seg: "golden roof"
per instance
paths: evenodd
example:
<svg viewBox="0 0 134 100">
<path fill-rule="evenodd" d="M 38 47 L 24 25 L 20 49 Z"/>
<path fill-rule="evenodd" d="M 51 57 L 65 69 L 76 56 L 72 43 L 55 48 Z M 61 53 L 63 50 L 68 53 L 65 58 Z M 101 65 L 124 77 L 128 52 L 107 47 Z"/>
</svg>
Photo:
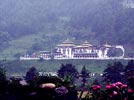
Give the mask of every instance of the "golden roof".
<svg viewBox="0 0 134 100">
<path fill-rule="evenodd" d="M 88 41 L 86 41 L 81 45 L 74 47 L 76 48 L 88 48 L 92 46 Z"/>
<path fill-rule="evenodd" d="M 84 46 L 89 47 L 93 45 L 91 44 L 87 41 L 85 41 L 82 45 L 82 46 L 86 47 Z"/>
<path fill-rule="evenodd" d="M 67 40 L 56 46 L 59 47 L 71 47 L 69 46 L 74 47 L 75 46 L 73 42 L 68 40 L 67 38 Z"/>
<path fill-rule="evenodd" d="M 72 47 L 76 45 L 72 44 L 62 44 L 64 43 L 57 45 L 57 47 L 64 47 L 62 46 L 68 47 L 72 46 Z"/>
<path fill-rule="evenodd" d="M 91 44 L 87 41 L 86 41 L 81 45 L 77 45 L 79 46 L 73 45 L 75 44 L 71 41 L 69 41 L 68 39 L 66 40 L 60 44 L 56 46 L 59 47 L 69 47 L 82 48 L 88 48 L 92 46 L 92 44 Z"/>
<path fill-rule="evenodd" d="M 82 45 L 76 46 L 74 47 L 77 48 L 88 48 L 92 46 L 88 41 L 85 41 Z"/>
</svg>

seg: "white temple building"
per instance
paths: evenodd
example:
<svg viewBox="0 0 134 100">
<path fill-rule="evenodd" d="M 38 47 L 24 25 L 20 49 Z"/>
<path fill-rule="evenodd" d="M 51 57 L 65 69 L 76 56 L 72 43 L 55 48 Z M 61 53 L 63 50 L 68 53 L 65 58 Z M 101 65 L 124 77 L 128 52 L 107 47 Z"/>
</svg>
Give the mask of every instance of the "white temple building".
<svg viewBox="0 0 134 100">
<path fill-rule="evenodd" d="M 87 41 L 86 40 L 83 44 L 79 45 L 76 46 L 74 43 L 68 40 L 67 40 L 62 43 L 56 46 L 56 52 L 54 54 L 55 59 L 67 58 L 72 59 L 79 59 L 94 58 L 105 58 L 109 57 L 107 55 L 107 53 L 110 47 L 110 45 L 105 45 L 100 47 L 94 46 Z"/>
<path fill-rule="evenodd" d="M 124 7 L 129 8 L 134 8 L 134 0 L 123 0 L 123 2 L 122 2 Z"/>
<path fill-rule="evenodd" d="M 107 44 L 100 46 L 95 46 L 91 44 L 87 41 L 86 41 L 80 45 L 75 45 L 74 42 L 71 41 L 67 39 L 68 40 L 66 40 L 60 44 L 58 44 L 55 48 L 53 52 L 47 51 L 41 51 L 37 54 L 34 53 L 34 57 L 33 55 L 29 56 L 25 55 L 20 57 L 21 60 L 31 60 L 35 59 L 35 60 L 39 59 L 43 59 L 47 60 L 52 59 L 106 59 L 111 58 L 108 55 L 108 53 L 109 49 L 115 47 L 113 48 L 121 49 L 122 53 L 123 54 L 119 57 L 124 57 L 124 53 L 125 51 L 123 47 L 124 46 L 114 46 Z"/>
</svg>

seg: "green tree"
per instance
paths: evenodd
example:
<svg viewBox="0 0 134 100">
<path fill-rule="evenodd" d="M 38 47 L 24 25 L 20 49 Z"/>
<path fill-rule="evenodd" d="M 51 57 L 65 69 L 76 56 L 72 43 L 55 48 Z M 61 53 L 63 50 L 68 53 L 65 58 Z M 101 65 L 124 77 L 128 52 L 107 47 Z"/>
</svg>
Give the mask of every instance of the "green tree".
<svg viewBox="0 0 134 100">
<path fill-rule="evenodd" d="M 89 71 L 85 68 L 87 67 L 83 66 L 81 72 L 82 81 L 83 85 L 84 86 L 87 81 L 87 78 L 89 78 Z"/>
<path fill-rule="evenodd" d="M 74 68 L 76 67 L 71 64 L 65 64 L 67 65 L 62 64 L 60 68 L 57 73 L 58 73 L 58 76 L 66 80 L 71 82 L 72 83 L 73 83 L 75 79 L 78 75 L 78 72 L 76 68 Z"/>
<path fill-rule="evenodd" d="M 39 74 L 36 68 L 35 67 L 31 67 L 27 72 L 25 78 L 25 79 L 30 85 L 35 86 L 36 86 L 36 83 L 39 76 Z"/>
<path fill-rule="evenodd" d="M 126 80 L 127 79 L 131 77 L 134 77 L 134 61 L 132 60 L 131 59 L 125 67 L 125 71 L 124 69 L 125 75 Z"/>
<path fill-rule="evenodd" d="M 123 79 L 124 74 L 123 76 L 124 67 L 121 62 L 117 61 L 119 62 L 114 62 L 113 66 L 112 64 L 108 64 L 106 69 L 104 70 L 102 78 L 103 77 L 104 77 L 104 81 L 107 82 L 114 82 L 121 81 L 122 83 Z"/>
<path fill-rule="evenodd" d="M 6 81 L 6 71 L 4 67 L 0 67 L 0 84 L 1 84 Z"/>
<path fill-rule="evenodd" d="M 6 89 L 7 82 L 6 77 L 6 72 L 5 65 L 2 60 L 1 62 L 0 60 L 0 93 L 4 93 Z"/>
</svg>

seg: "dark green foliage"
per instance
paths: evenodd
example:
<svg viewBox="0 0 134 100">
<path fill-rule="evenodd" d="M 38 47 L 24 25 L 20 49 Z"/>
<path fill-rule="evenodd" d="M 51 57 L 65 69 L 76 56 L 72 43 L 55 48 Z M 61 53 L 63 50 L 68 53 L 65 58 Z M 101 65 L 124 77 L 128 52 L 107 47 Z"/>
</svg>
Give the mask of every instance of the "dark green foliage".
<svg viewBox="0 0 134 100">
<path fill-rule="evenodd" d="M 124 71 L 125 73 L 125 77 L 123 78 L 131 80 L 134 78 L 134 61 L 132 60 L 130 60 L 126 66 Z"/>
<path fill-rule="evenodd" d="M 58 72 L 58 76 L 66 80 L 68 80 L 72 83 L 73 83 L 75 78 L 78 76 L 78 72 L 76 68 L 74 68 L 76 67 L 71 64 L 65 64 L 67 65 L 62 64 L 61 67 L 57 72 Z"/>
<path fill-rule="evenodd" d="M 114 62 L 114 64 L 108 64 L 106 69 L 105 69 L 103 73 L 104 81 L 107 82 L 115 82 L 120 81 L 120 82 L 124 81 L 123 78 L 124 75 L 123 74 L 124 69 L 123 71 L 124 67 L 121 62 L 117 61 L 119 62 Z"/>
<path fill-rule="evenodd" d="M 6 60 L 2 60 L 4 61 L 0 61 L 0 83 L 2 83 L 6 81 Z"/>
<path fill-rule="evenodd" d="M 129 87 L 133 89 L 134 91 L 134 75 L 133 77 L 129 77 L 127 81 L 128 81 L 128 83 Z"/>
<path fill-rule="evenodd" d="M 87 77 L 89 77 L 89 73 L 88 68 L 87 70 L 85 66 L 84 65 L 81 71 L 81 77 L 89 78 Z"/>
<path fill-rule="evenodd" d="M 0 67 L 0 83 L 4 82 L 6 79 L 6 72 L 5 68 Z"/>
<path fill-rule="evenodd" d="M 87 81 L 87 78 L 89 78 L 89 72 L 84 65 L 81 71 L 81 74 L 83 86 Z"/>
<path fill-rule="evenodd" d="M 95 73 L 95 75 L 93 79 L 90 80 L 93 80 L 93 84 L 99 85 L 103 85 L 104 81 L 103 82 L 104 78 L 98 73 Z"/>
<path fill-rule="evenodd" d="M 5 92 L 6 90 L 7 81 L 6 76 L 6 71 L 5 66 L 6 68 L 5 63 L 5 61 L 0 61 L 0 94 Z"/>
<path fill-rule="evenodd" d="M 39 74 L 36 68 L 35 67 L 31 67 L 27 72 L 25 78 L 26 81 L 31 85 L 36 85 L 36 82 L 39 76 Z"/>
</svg>

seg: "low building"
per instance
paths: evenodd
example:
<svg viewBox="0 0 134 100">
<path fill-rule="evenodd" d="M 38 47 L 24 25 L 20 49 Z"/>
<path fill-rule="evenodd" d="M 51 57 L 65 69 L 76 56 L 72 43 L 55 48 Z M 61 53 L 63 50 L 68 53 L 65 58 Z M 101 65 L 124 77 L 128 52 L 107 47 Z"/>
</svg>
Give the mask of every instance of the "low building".
<svg viewBox="0 0 134 100">
<path fill-rule="evenodd" d="M 51 52 L 49 51 L 40 51 L 39 54 L 39 58 L 42 59 L 51 59 Z"/>
</svg>

